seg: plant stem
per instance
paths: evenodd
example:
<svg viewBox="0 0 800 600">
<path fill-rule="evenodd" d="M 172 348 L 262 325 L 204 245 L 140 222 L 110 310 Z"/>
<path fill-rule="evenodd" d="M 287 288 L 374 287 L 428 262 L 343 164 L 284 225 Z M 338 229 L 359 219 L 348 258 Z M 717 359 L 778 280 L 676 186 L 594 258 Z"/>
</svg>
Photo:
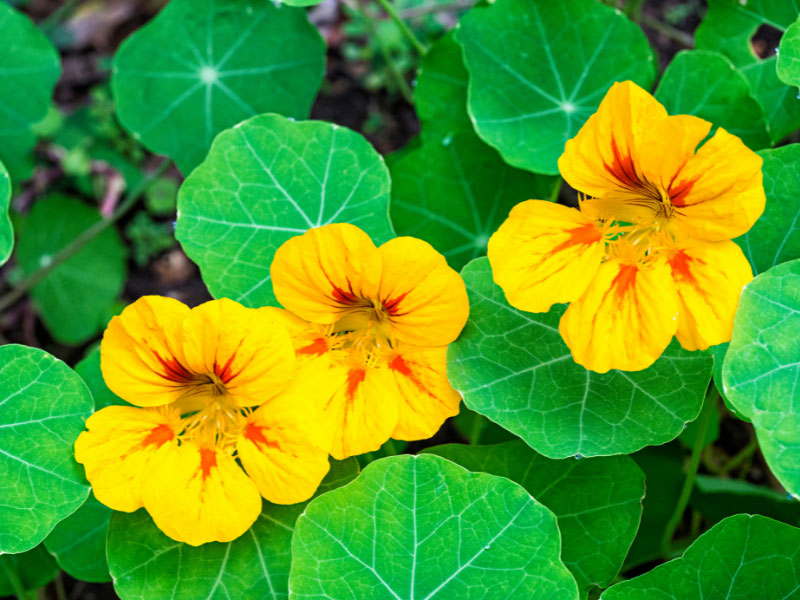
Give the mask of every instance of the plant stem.
<svg viewBox="0 0 800 600">
<path fill-rule="evenodd" d="M 54 28 L 67 18 L 75 9 L 80 4 L 81 0 L 66 0 L 62 5 L 57 8 L 47 17 L 40 22 L 39 26 L 43 31 L 47 32 Z"/>
<path fill-rule="evenodd" d="M 665 558 L 669 553 L 672 539 L 681 521 L 689 501 L 696 477 L 702 453 L 705 443 L 706 435 L 712 413 L 715 408 L 718 395 L 713 383 L 705 398 L 700 417 L 700 425 L 694 442 L 686 476 L 676 505 L 672 515 L 667 524 L 661 546 L 662 554 Z"/>
<path fill-rule="evenodd" d="M 20 579 L 18 573 L 7 564 L 6 561 L 0 560 L 0 566 L 5 573 L 7 578 L 10 583 L 17 600 L 28 600 L 29 596 L 23 587 Z"/>
<path fill-rule="evenodd" d="M 666 36 L 687 48 L 694 48 L 694 38 L 690 35 L 666 24 L 642 12 L 639 17 L 639 22 L 643 25 L 649 27 Z"/>
<path fill-rule="evenodd" d="M 720 476 L 728 473 L 754 454 L 759 447 L 758 440 L 754 437 L 749 444 L 718 469 L 718 473 Z"/>
<path fill-rule="evenodd" d="M 427 52 L 427 48 L 420 41 L 403 20 L 388 0 L 377 0 L 378 2 L 389 15 L 401 31 L 416 49 L 419 54 L 424 56 Z"/>
<path fill-rule="evenodd" d="M 119 205 L 108 219 L 102 219 L 84 231 L 69 244 L 60 250 L 51 257 L 49 262 L 18 283 L 14 288 L 0 298 L 0 314 L 13 305 L 30 291 L 37 284 L 56 268 L 76 254 L 99 234 L 116 222 L 132 209 L 150 185 L 162 175 L 172 163 L 170 160 L 164 160 L 154 172 L 135 186 Z"/>
<path fill-rule="evenodd" d="M 57 576 L 54 582 L 54 586 L 56 591 L 57 599 L 60 600 L 67 600 L 67 597 L 64 585 L 63 578 L 63 572 L 60 571 Z"/>
</svg>

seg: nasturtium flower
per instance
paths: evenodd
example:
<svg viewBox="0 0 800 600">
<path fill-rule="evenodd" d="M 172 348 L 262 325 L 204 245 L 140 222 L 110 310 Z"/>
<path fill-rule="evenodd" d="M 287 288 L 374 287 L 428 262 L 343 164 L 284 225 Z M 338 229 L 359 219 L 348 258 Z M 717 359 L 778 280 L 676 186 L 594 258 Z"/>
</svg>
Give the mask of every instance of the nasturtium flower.
<svg viewBox="0 0 800 600">
<path fill-rule="evenodd" d="M 750 264 L 732 239 L 746 232 L 762 214 L 765 204 L 760 157 L 721 127 L 709 138 L 711 123 L 689 115 L 672 116 L 648 93 L 631 82 L 614 84 L 598 109 L 573 139 L 568 141 L 558 166 L 565 180 L 581 193 L 580 208 L 575 209 L 540 200 L 530 200 L 517 205 L 489 242 L 488 253 L 494 279 L 512 306 L 531 312 L 547 312 L 555 303 L 570 303 L 558 327 L 576 362 L 599 373 L 612 369 L 639 370 L 649 367 L 665 350 L 674 335 L 686 350 L 704 349 L 729 340 L 741 289 L 752 277 Z"/>
<path fill-rule="evenodd" d="M 351 224 L 333 224 L 313 229 L 284 243 L 277 251 L 270 269 L 275 296 L 286 310 L 273 309 L 292 334 L 300 368 L 298 377 L 307 387 L 308 393 L 316 397 L 334 432 L 330 453 L 337 459 L 375 450 L 390 438 L 412 440 L 431 437 L 448 417 L 457 414 L 461 396 L 450 386 L 446 371 L 447 345 L 456 339 L 466 322 L 469 309 L 465 286 L 459 274 L 447 265 L 445 258 L 424 241 L 409 237 L 395 238 L 377 248 L 367 234 Z"/>
<path fill-rule="evenodd" d="M 145 296 L 112 319 L 101 342 L 101 370 L 110 390 L 134 406 L 108 406 L 91 415 L 76 443 L 76 459 L 83 464 L 97 500 L 118 511 L 131 512 L 144 506 L 160 529 L 174 539 L 193 545 L 234 540 L 249 528 L 261 512 L 261 497 L 278 504 L 293 504 L 310 498 L 327 472 L 330 434 L 314 403 L 293 387 L 297 366 L 290 334 L 268 309 L 248 309 L 228 299 L 210 301 L 192 309 L 172 298 Z"/>
</svg>

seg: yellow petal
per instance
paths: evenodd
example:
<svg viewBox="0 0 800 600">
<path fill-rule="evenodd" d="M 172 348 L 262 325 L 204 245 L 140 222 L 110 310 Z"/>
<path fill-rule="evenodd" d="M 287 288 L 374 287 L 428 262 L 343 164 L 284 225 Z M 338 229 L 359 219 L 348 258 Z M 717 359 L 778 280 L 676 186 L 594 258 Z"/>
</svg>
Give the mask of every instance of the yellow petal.
<svg viewBox="0 0 800 600">
<path fill-rule="evenodd" d="M 712 243 L 701 243 L 675 251 L 669 263 L 680 301 L 680 311 L 676 336 L 683 347 L 688 350 L 702 350 L 714 345 L 730 341 L 735 314 L 742 289 L 753 277 L 750 265 L 738 245 L 731 241 Z"/>
<path fill-rule="evenodd" d="M 334 323 L 344 314 L 363 303 L 364 299 L 375 298 L 381 276 L 381 259 L 375 246 L 367 234 L 357 227 L 349 224 L 331 224 L 310 230 L 285 242 L 276 252 L 271 267 L 271 276 L 275 295 L 282 306 L 303 319 L 317 323 L 326 324 Z"/>
<path fill-rule="evenodd" d="M 238 538 L 253 524 L 261 512 L 262 502 L 258 489 L 232 457 L 212 447 L 201 447 L 191 443 L 184 443 L 180 446 L 162 449 L 153 457 L 150 470 L 143 484 L 143 495 L 144 505 L 158 527 L 171 538 L 195 546 L 214 541 L 225 542 Z"/>
<path fill-rule="evenodd" d="M 328 452 L 331 443 L 330 426 L 312 404 L 302 397 L 291 395 L 285 395 L 264 405 L 249 415 L 237 443 L 238 456 L 243 466 L 265 499 L 276 504 L 292 504 L 304 501 L 312 497 L 329 469 Z"/>
<path fill-rule="evenodd" d="M 464 282 L 459 274 L 448 266 L 445 258 L 428 243 L 412 237 L 400 237 L 383 244 L 378 250 L 382 260 L 382 277 L 380 285 L 379 296 L 386 314 L 398 339 L 409 344 L 428 346 L 445 345 L 455 340 L 465 325 L 469 311 L 469 303 Z"/>
<path fill-rule="evenodd" d="M 713 241 L 730 240 L 747 232 L 763 212 L 766 200 L 761 169 L 763 160 L 737 137 L 720 128 L 714 136 L 702 146 L 675 178 L 669 192 L 675 211 L 675 218 L 681 228 L 697 239 Z"/>
<path fill-rule="evenodd" d="M 530 200 L 516 205 L 507 219 L 489 241 L 488 254 L 495 282 L 502 288 L 509 303 L 517 308 L 531 312 L 547 312 L 553 304 L 574 301 L 582 295 L 600 266 L 605 246 L 601 229 L 591 220 L 577 210 L 542 200 Z"/>
<path fill-rule="evenodd" d="M 677 329 L 678 300 L 669 267 L 662 261 L 643 266 L 624 263 L 616 259 L 610 259 L 602 265 L 583 297 L 572 303 L 562 317 L 559 328 L 561 335 L 571 351 L 575 362 L 590 370 L 603 373 L 611 369 L 634 371 L 647 368 L 663 353 Z"/>
<path fill-rule="evenodd" d="M 161 446 L 176 446 L 176 437 L 182 428 L 179 415 L 176 411 L 171 411 L 120 406 L 109 406 L 91 415 L 86 423 L 87 431 L 81 433 L 75 444 L 76 461 L 84 465 L 87 479 L 91 483 L 94 494 L 99 501 L 115 510 L 126 512 L 133 512 L 142 506 L 142 481 L 149 467 L 150 460 Z"/>
<path fill-rule="evenodd" d="M 120 315 L 113 318 L 104 334 L 101 346 L 101 368 L 105 382 L 116 395 L 137 406 L 157 406 L 171 403 L 183 394 L 187 375 L 182 347 L 182 323 L 189 313 L 189 308 L 177 300 L 158 296 L 145 296 L 125 308 Z"/>
<path fill-rule="evenodd" d="M 447 347 L 429 348 L 416 348 L 404 346 L 387 363 L 400 397 L 398 423 L 390 437 L 410 441 L 430 438 L 438 431 L 447 418 L 458 414 L 461 397 L 452 387 L 448 381 L 446 369 Z"/>
<path fill-rule="evenodd" d="M 247 308 L 230 299 L 220 299 L 207 302 L 193 309 L 184 321 L 183 332 L 183 343 L 186 366 L 193 373 L 215 375 L 238 406 L 253 406 L 263 403 L 276 395 L 289 384 L 295 373 L 295 356 L 289 334 L 283 324 L 277 321 L 269 311 Z"/>
</svg>

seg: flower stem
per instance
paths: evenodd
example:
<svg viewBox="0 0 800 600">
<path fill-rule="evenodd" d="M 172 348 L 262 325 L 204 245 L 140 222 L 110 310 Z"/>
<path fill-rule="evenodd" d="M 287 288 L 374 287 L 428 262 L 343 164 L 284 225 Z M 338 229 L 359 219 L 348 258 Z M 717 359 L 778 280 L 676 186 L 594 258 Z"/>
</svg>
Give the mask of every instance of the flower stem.
<svg viewBox="0 0 800 600">
<path fill-rule="evenodd" d="M 754 437 L 749 444 L 718 469 L 718 475 L 725 475 L 738 466 L 748 458 L 752 456 L 759 447 L 758 440 Z"/>
<path fill-rule="evenodd" d="M 692 450 L 687 472 L 679 497 L 672 515 L 667 524 L 661 546 L 662 555 L 665 559 L 669 554 L 671 543 L 674 535 L 681 522 L 692 492 L 705 442 L 711 415 L 716 406 L 718 394 L 713 383 L 706 396 L 700 416 L 699 426 Z"/>
<path fill-rule="evenodd" d="M 424 56 L 427 52 L 427 49 L 403 20 L 388 0 L 377 0 L 378 2 L 389 15 L 403 34 L 407 38 L 417 51 L 419 54 Z"/>
<path fill-rule="evenodd" d="M 167 169 L 173 163 L 169 160 L 164 160 L 154 172 L 135 186 L 114 211 L 109 218 L 100 220 L 85 230 L 70 243 L 52 256 L 49 262 L 18 283 L 14 288 L 0 298 L 0 313 L 12 306 L 57 267 L 75 255 L 93 239 L 106 229 L 115 223 L 132 209 L 144 193 Z"/>
</svg>

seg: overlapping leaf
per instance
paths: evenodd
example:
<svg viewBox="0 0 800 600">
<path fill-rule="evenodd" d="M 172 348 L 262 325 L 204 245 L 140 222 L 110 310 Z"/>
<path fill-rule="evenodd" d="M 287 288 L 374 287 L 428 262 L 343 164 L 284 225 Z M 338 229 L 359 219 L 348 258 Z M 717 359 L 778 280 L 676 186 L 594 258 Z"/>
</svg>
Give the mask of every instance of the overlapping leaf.
<svg viewBox="0 0 800 600">
<path fill-rule="evenodd" d="M 557 305 L 547 314 L 525 313 L 508 305 L 500 288 L 493 283 L 488 259 L 473 260 L 462 272 L 470 298 L 470 320 L 458 340 L 450 346 L 448 371 L 454 387 L 462 392 L 466 405 L 515 433 L 541 454 L 553 458 L 577 455 L 590 456 L 629 453 L 648 445 L 662 444 L 676 437 L 699 412 L 712 369 L 712 360 L 708 352 L 686 352 L 674 341 L 659 360 L 647 370 L 636 372 L 613 371 L 599 375 L 575 364 L 558 331 L 558 321 L 565 308 Z"/>
<path fill-rule="evenodd" d="M 10 256 L 13 248 L 14 238 L 13 228 L 9 216 L 8 212 L 11 196 L 11 184 L 9 176 L 1 161 L 0 164 L 0 266 L 6 262 Z"/>
<path fill-rule="evenodd" d="M 776 66 L 779 79 L 787 85 L 800 86 L 800 21 L 795 21 L 786 31 L 781 39 L 778 58 Z"/>
<path fill-rule="evenodd" d="M 434 447 L 426 451 L 448 459 L 472 471 L 480 471 L 507 478 L 523 486 L 529 494 L 555 514 L 562 539 L 562 559 L 575 578 L 584 598 L 592 586 L 607 587 L 618 573 L 639 526 L 644 492 L 644 475 L 631 458 L 625 456 L 592 458 L 580 460 L 552 460 L 537 454 L 521 441 L 513 441 L 502 444 L 489 446 L 471 446 L 455 444 Z"/>
<path fill-rule="evenodd" d="M 315 121 L 297 122 L 275 115 L 260 115 L 220 134 L 214 143 L 207 159 L 182 185 L 178 201 L 179 212 L 176 235 L 189 257 L 199 265 L 204 280 L 213 295 L 230 297 L 248 306 L 261 306 L 275 302 L 270 281 L 270 266 L 275 250 L 286 240 L 311 228 L 334 222 L 350 222 L 362 228 L 378 245 L 393 236 L 389 215 L 389 175 L 383 160 L 364 138 L 352 131 L 333 124 Z"/>
<path fill-rule="evenodd" d="M 256 114 L 274 112 L 298 118 L 307 117 L 323 76 L 325 48 L 323 41 L 302 10 L 265 1 L 239 0 L 172 0 L 156 18 L 125 41 L 115 56 L 112 83 L 117 112 L 122 124 L 154 152 L 171 156 L 186 175 L 201 162 L 218 132 Z"/>
<path fill-rule="evenodd" d="M 57 523 L 75 511 L 85 500 L 89 493 L 82 471 L 73 458 L 73 444 L 84 427 L 84 422 L 92 410 L 92 399 L 84 383 L 71 369 L 42 350 L 16 345 L 0 346 L 0 552 L 18 553 L 31 549 L 44 539 Z"/>
<path fill-rule="evenodd" d="M 291 598 L 357 600 L 474 598 L 484 600 L 513 598 L 577 600 L 577 585 L 560 559 L 560 539 L 554 515 L 519 486 L 507 479 L 483 473 L 473 474 L 442 458 L 430 455 L 406 455 L 381 459 L 369 465 L 354 483 L 314 500 L 298 520 L 292 544 L 292 568 L 290 578 Z"/>
<path fill-rule="evenodd" d="M 40 545 L 28 551 L 17 554 L 0 554 L 0 596 L 15 596 L 18 590 L 27 591 L 35 590 L 49 583 L 57 575 L 59 568 L 52 556 Z"/>
<path fill-rule="evenodd" d="M 597 108 L 612 82 L 629 79 L 649 89 L 655 76 L 654 56 L 641 30 L 618 11 L 593 0 L 565 0 L 555 3 L 544 0 L 499 0 L 490 6 L 473 9 L 461 19 L 455 39 L 463 46 L 465 63 L 469 72 L 469 111 L 478 133 L 486 142 L 495 147 L 509 164 L 539 173 L 557 174 L 557 158 L 563 153 L 565 141 L 574 136 L 586 120 Z"/>
<path fill-rule="evenodd" d="M 701 513 L 708 523 L 713 524 L 727 517 L 742 513 L 758 514 L 795 526 L 800 525 L 800 504 L 796 499 L 770 488 L 735 479 L 698 475 L 690 501 L 690 506 Z"/>
</svg>

